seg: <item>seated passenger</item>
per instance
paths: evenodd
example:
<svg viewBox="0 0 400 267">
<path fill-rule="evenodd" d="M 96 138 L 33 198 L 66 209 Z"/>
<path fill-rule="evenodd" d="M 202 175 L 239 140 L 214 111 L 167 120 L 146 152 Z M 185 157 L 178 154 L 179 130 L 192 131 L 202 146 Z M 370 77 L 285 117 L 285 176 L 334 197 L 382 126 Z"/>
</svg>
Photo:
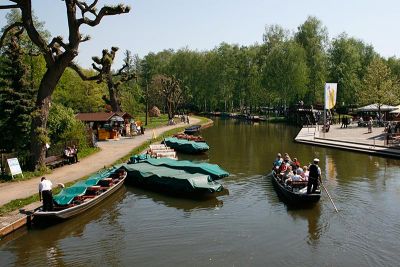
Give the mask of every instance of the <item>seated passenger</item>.
<svg viewBox="0 0 400 267">
<path fill-rule="evenodd" d="M 293 169 L 296 169 L 300 167 L 300 163 L 297 158 L 294 158 L 292 162 Z"/>
<path fill-rule="evenodd" d="M 291 177 L 288 178 L 285 182 L 285 184 L 289 184 L 288 183 L 290 184 L 293 181 L 301 181 L 302 178 L 300 174 L 301 172 L 300 168 L 299 170 L 298 168 L 296 171 L 296 174 L 291 176 Z"/>
<path fill-rule="evenodd" d="M 288 153 L 285 153 L 284 156 L 284 161 L 290 164 L 292 163 L 292 161 Z"/>
<path fill-rule="evenodd" d="M 284 181 L 292 177 L 294 174 L 292 170 L 292 167 L 289 165 L 284 173 L 283 173 L 282 177 L 283 181 Z"/>
<path fill-rule="evenodd" d="M 304 181 L 308 181 L 309 172 L 308 167 L 309 166 L 303 166 L 303 175 L 302 177 Z"/>
<path fill-rule="evenodd" d="M 288 165 L 284 162 L 282 163 L 281 164 L 279 168 L 279 172 L 282 173 L 286 172 L 288 168 Z"/>
<path fill-rule="evenodd" d="M 273 163 L 273 169 L 275 170 L 279 169 L 279 168 L 281 165 L 283 161 L 283 160 L 280 153 L 279 154 L 278 152 L 277 157 Z"/>
</svg>

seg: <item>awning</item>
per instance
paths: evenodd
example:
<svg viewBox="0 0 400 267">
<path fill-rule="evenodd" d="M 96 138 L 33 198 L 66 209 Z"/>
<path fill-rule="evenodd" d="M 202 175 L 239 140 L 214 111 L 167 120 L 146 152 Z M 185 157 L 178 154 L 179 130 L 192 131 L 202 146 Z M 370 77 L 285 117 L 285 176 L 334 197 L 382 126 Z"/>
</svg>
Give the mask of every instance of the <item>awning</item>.
<svg viewBox="0 0 400 267">
<path fill-rule="evenodd" d="M 379 110 L 379 105 L 377 104 L 371 104 L 366 106 L 358 108 L 357 111 L 362 112 L 378 112 Z M 380 107 L 380 111 L 383 112 L 396 110 L 399 107 L 395 106 L 385 105 L 381 105 Z"/>
<path fill-rule="evenodd" d="M 110 120 L 110 121 L 117 122 L 124 122 L 124 119 L 122 117 L 118 116 L 113 116 Z"/>
</svg>

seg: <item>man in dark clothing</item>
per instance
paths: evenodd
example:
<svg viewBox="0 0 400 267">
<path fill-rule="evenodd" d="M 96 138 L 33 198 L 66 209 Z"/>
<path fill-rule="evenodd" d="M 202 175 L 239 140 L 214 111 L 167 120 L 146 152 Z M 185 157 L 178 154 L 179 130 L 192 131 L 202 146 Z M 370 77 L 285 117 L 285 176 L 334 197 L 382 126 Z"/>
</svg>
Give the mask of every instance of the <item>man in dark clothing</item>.
<svg viewBox="0 0 400 267">
<path fill-rule="evenodd" d="M 317 159 L 316 157 L 313 162 L 314 163 L 309 166 L 309 177 L 307 185 L 307 194 L 314 193 L 318 187 L 319 183 L 319 181 L 321 178 L 321 171 L 318 165 L 319 161 L 318 157 Z M 311 189 L 312 187 L 312 191 Z"/>
</svg>

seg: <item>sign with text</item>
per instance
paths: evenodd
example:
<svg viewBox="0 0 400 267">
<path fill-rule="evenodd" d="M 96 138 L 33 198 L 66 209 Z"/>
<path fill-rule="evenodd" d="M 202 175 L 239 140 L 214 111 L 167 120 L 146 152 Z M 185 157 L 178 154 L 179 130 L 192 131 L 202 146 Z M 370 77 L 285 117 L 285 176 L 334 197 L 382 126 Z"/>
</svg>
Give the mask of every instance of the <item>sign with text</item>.
<svg viewBox="0 0 400 267">
<path fill-rule="evenodd" d="M 7 162 L 12 176 L 19 174 L 22 174 L 22 171 L 19 162 L 17 158 L 10 158 L 6 160 L 8 161 Z"/>
</svg>

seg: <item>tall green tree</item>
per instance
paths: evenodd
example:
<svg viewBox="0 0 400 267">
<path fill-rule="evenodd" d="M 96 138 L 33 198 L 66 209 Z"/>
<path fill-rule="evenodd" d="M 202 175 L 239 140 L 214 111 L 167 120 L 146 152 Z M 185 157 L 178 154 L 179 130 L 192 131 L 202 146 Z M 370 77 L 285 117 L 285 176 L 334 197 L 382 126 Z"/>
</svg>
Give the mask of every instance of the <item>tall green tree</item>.
<svg viewBox="0 0 400 267">
<path fill-rule="evenodd" d="M 329 60 L 329 80 L 333 82 L 337 82 L 338 84 L 337 102 L 339 106 L 344 104 L 345 106 L 357 104 L 357 90 L 360 88 L 364 74 L 362 72 L 363 60 L 363 50 L 365 46 L 362 42 L 353 38 L 349 38 L 346 34 L 342 34 L 333 40 L 330 49 L 328 50 Z"/>
<path fill-rule="evenodd" d="M 274 103 L 286 107 L 295 104 L 301 100 L 303 100 L 307 91 L 309 72 L 306 59 L 306 52 L 300 45 L 293 41 L 287 41 L 273 48 L 267 58 L 266 65 L 263 75 L 265 87 L 273 93 L 275 101 L 280 101 L 280 103 Z"/>
<path fill-rule="evenodd" d="M 307 64 L 309 71 L 308 94 L 305 100 L 305 102 L 310 104 L 323 103 L 323 90 L 327 75 L 327 58 L 325 48 L 328 40 L 327 29 L 322 24 L 322 22 L 315 17 L 310 16 L 303 24 L 298 27 L 298 31 L 295 35 L 295 40 L 306 50 Z"/>
<path fill-rule="evenodd" d="M 144 106 L 140 101 L 144 96 L 144 92 L 141 87 L 142 81 L 140 80 L 142 75 L 142 71 L 141 60 L 137 54 L 133 55 L 130 50 L 126 50 L 124 54 L 124 58 L 123 63 L 127 66 L 125 70 L 126 73 L 133 73 L 136 75 L 136 79 L 130 80 L 125 82 L 120 85 L 120 94 L 121 106 L 123 110 L 131 114 L 140 114 L 143 112 Z"/>
<path fill-rule="evenodd" d="M 367 72 L 363 80 L 362 86 L 358 93 L 358 95 L 362 104 L 376 104 L 378 108 L 378 112 L 380 113 L 381 106 L 385 104 L 397 104 L 399 97 L 399 86 L 397 82 L 393 78 L 389 67 L 385 64 L 383 60 L 378 57 L 375 57 L 367 68 Z"/>
<path fill-rule="evenodd" d="M 34 105 L 34 98 L 36 91 L 30 87 L 28 76 L 28 68 L 24 62 L 22 48 L 20 44 L 20 39 L 23 28 L 14 28 L 10 33 L 11 38 L 8 38 L 0 71 L 0 114 L 3 114 L 0 118 L 0 131 L 2 135 L 0 139 L 0 147 L 9 151 L 15 150 L 20 154 L 25 154 L 29 147 L 30 141 L 29 135 L 31 119 L 31 115 Z"/>
</svg>

